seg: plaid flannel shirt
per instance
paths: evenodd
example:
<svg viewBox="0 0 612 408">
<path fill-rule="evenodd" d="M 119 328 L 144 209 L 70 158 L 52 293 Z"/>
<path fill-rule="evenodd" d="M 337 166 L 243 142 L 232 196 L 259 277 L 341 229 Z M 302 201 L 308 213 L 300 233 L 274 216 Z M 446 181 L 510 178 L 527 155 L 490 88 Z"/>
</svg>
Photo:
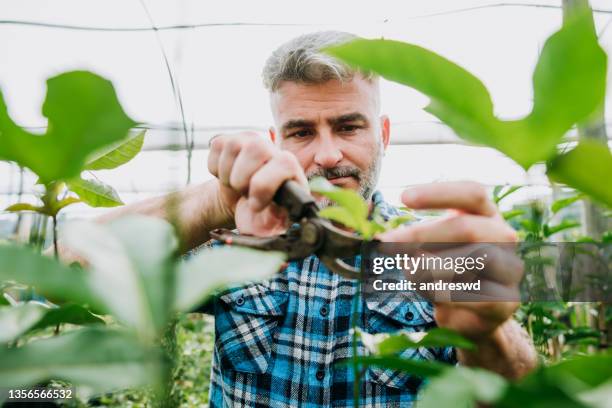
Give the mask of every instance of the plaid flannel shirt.
<svg viewBox="0 0 612 408">
<path fill-rule="evenodd" d="M 337 361 L 352 357 L 351 315 L 352 301 L 357 292 L 357 281 L 346 279 L 332 273 L 314 255 L 303 260 L 290 263 L 286 269 L 268 281 L 233 288 L 220 294 L 209 306 L 209 311 L 215 314 L 215 341 L 210 393 L 210 407 L 352 407 L 354 373 L 350 365 L 335 365 Z M 359 300 L 359 327 L 369 333 L 393 332 L 398 330 L 425 331 L 435 326 L 432 304 L 422 301 L 407 301 L 402 293 L 381 301 Z M 370 367 L 366 371 L 360 384 L 360 405 L 371 407 L 410 407 L 415 399 L 422 380 L 409 374 L 389 369 Z M 401 356 L 413 359 L 456 362 L 453 348 L 422 348 L 405 350 Z M 384 201 L 378 191 L 373 197 L 374 206 L 385 219 L 401 214 L 399 210 Z M 358 355 L 367 354 L 363 344 L 358 344 Z"/>
</svg>

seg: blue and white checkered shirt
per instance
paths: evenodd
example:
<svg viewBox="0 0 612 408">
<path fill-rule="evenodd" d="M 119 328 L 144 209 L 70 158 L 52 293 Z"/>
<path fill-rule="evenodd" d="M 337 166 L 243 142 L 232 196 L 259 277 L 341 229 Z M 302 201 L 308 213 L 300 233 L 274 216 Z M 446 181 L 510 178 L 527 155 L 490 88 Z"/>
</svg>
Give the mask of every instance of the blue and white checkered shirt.
<svg viewBox="0 0 612 408">
<path fill-rule="evenodd" d="M 332 273 L 313 255 L 303 260 L 290 263 L 287 268 L 270 280 L 231 289 L 218 296 L 211 305 L 215 316 L 215 342 L 210 394 L 210 407 L 353 407 L 353 373 L 351 365 L 335 365 L 337 361 L 352 357 L 351 308 L 353 299 L 357 292 L 357 281 L 346 279 Z M 395 297 L 382 302 L 359 299 L 359 327 L 369 333 L 393 332 L 399 330 L 424 331 L 434 327 L 433 308 L 430 303 L 409 301 Z M 409 407 L 415 399 L 421 382 L 419 378 L 395 370 L 372 367 L 367 369 L 360 384 L 360 405 L 371 407 Z M 453 348 L 420 348 L 407 350 L 401 355 L 406 358 L 455 362 L 455 353 Z M 385 219 L 400 215 L 400 211 L 384 201 L 378 192 L 373 195 L 373 203 Z M 365 348 L 360 343 L 357 350 L 360 355 L 366 354 Z"/>
</svg>

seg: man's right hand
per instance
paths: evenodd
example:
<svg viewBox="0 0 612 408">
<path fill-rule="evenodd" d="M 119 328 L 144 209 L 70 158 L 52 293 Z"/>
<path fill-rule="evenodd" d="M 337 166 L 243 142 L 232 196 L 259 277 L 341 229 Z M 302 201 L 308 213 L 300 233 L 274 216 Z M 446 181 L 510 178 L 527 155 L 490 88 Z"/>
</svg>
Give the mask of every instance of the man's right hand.
<svg viewBox="0 0 612 408">
<path fill-rule="evenodd" d="M 208 159 L 208 169 L 219 181 L 219 200 L 223 210 L 228 212 L 235 220 L 235 225 L 241 233 L 262 236 L 268 236 L 284 232 L 288 226 L 286 211 L 273 203 L 274 194 L 286 180 L 294 180 L 308 189 L 308 183 L 303 170 L 295 156 L 291 152 L 282 151 L 269 140 L 253 132 L 244 132 L 236 134 L 216 136 L 211 143 Z"/>
</svg>

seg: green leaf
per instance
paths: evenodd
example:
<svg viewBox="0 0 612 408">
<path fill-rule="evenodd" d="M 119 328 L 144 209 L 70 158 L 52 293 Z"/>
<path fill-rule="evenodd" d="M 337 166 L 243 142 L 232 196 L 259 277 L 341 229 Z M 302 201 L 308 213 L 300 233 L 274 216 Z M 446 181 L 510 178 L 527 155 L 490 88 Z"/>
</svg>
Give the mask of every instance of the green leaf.
<svg viewBox="0 0 612 408">
<path fill-rule="evenodd" d="M 76 304 L 65 304 L 58 307 L 47 309 L 42 319 L 35 324 L 30 330 L 37 330 L 49 327 L 53 327 L 62 324 L 84 325 L 101 324 L 105 324 L 104 320 L 90 312 L 88 309 Z"/>
<path fill-rule="evenodd" d="M 398 370 L 424 378 L 439 375 L 453 366 L 435 361 L 427 361 L 412 359 L 408 359 L 396 356 L 385 356 L 381 357 L 365 356 L 359 356 L 355 358 L 359 364 L 365 367 L 375 366 L 387 369 Z M 339 362 L 338 364 L 346 365 L 351 363 L 351 360 L 347 359 Z"/>
<path fill-rule="evenodd" d="M 564 230 L 577 227 L 581 225 L 578 221 L 564 220 L 557 225 L 551 226 L 545 224 L 543 228 L 543 232 L 545 237 L 549 237 L 555 234 Z"/>
<path fill-rule="evenodd" d="M 319 216 L 342 224 L 354 230 L 359 231 L 361 225 L 359 221 L 355 219 L 353 215 L 350 211 L 343 207 L 335 206 L 331 206 L 321 209 L 319 212 Z"/>
<path fill-rule="evenodd" d="M 504 378 L 492 372 L 481 369 L 464 367 L 459 366 L 452 369 L 448 369 L 441 375 L 432 379 L 420 395 L 419 408 L 436 408 L 445 407 L 470 408 L 476 406 L 476 402 L 493 403 L 502 397 L 508 385 Z"/>
<path fill-rule="evenodd" d="M 44 207 L 36 206 L 26 203 L 18 203 L 10 206 L 4 209 L 4 211 L 10 212 L 31 211 L 39 213 L 44 213 L 45 210 Z"/>
<path fill-rule="evenodd" d="M 92 207 L 114 207 L 124 204 L 119 197 L 116 191 L 112 187 L 97 180 L 90 180 L 80 178 L 76 179 L 73 179 L 67 182 L 68 188 L 79 196 L 80 200 Z"/>
<path fill-rule="evenodd" d="M 23 388 L 53 379 L 66 381 L 76 386 L 79 391 L 90 391 L 89 394 L 108 392 L 134 387 L 159 384 L 163 361 L 158 348 L 150 348 L 138 342 L 134 336 L 126 332 L 103 329 L 90 328 L 78 330 L 50 338 L 36 341 L 17 348 L 0 348 L 0 387 L 9 388 Z"/>
<path fill-rule="evenodd" d="M 54 300 L 70 301 L 81 304 L 87 304 L 96 309 L 103 309 L 103 304 L 99 297 L 93 292 L 87 274 L 82 270 L 68 267 L 48 257 L 40 255 L 29 248 L 8 244 L 10 245 L 0 245 L 0 281 L 13 281 L 34 287 L 38 293 Z"/>
<path fill-rule="evenodd" d="M 399 353 L 409 348 L 430 347 L 442 347 L 451 346 L 460 348 L 473 350 L 475 346 L 472 342 L 462 336 L 451 330 L 442 328 L 434 328 L 427 332 L 410 332 L 402 331 L 390 334 L 386 333 L 372 335 L 361 331 L 359 333 L 363 343 L 372 353 L 380 355 L 390 355 Z"/>
<path fill-rule="evenodd" d="M 607 406 L 605 405 L 591 405 L 581 402 L 583 398 L 595 397 L 587 394 L 591 391 L 597 390 L 597 387 L 605 387 L 612 376 L 612 356 L 608 354 L 598 354 L 596 355 L 575 357 L 548 367 L 540 367 L 518 382 L 511 385 L 500 404 L 503 407 L 530 406 L 550 406 L 568 408 L 582 408 L 594 406 Z"/>
<path fill-rule="evenodd" d="M 612 155 L 607 145 L 593 141 L 589 141 L 583 140 L 572 150 L 553 159 L 548 165 L 547 173 L 553 180 L 570 186 L 590 196 L 608 206 L 612 208 L 612 184 L 606 181 L 612 178 Z"/>
<path fill-rule="evenodd" d="M 514 185 L 516 186 L 497 186 L 495 187 L 493 197 L 494 195 L 494 203 L 499 204 L 499 202 L 513 193 L 525 186 L 518 185 Z M 498 190 L 497 187 L 501 187 Z"/>
<path fill-rule="evenodd" d="M 502 215 L 505 221 L 506 220 L 507 221 L 517 217 L 518 216 L 525 214 L 525 210 L 517 209 L 513 210 L 511 210 L 503 212 Z"/>
<path fill-rule="evenodd" d="M 108 311 L 120 321 L 137 330 L 139 334 L 145 338 L 153 338 L 167 323 L 171 310 L 167 286 L 173 284 L 168 280 L 172 278 L 174 254 L 178 245 L 176 237 L 170 224 L 158 218 L 138 216 L 128 216 L 104 225 L 90 222 L 74 222 L 66 226 L 63 230 L 65 246 L 85 259 L 91 267 L 88 271 L 92 288 L 105 303 Z"/>
<path fill-rule="evenodd" d="M 485 122 L 493 116 L 493 105 L 488 91 L 482 82 L 476 77 L 458 65 L 435 53 L 415 45 L 389 40 L 372 40 L 358 39 L 349 43 L 328 48 L 325 51 L 351 65 L 366 71 L 372 71 L 388 79 L 414 88 L 430 97 L 433 103 L 440 104 L 462 116 L 466 121 Z"/>
<path fill-rule="evenodd" d="M 337 187 L 332 184 L 326 179 L 321 177 L 317 177 L 310 181 L 309 185 L 311 191 L 324 196 L 335 202 L 339 206 L 345 208 L 348 212 L 352 214 L 355 220 L 367 220 L 368 212 L 368 206 L 360 195 L 356 192 L 350 189 L 345 189 Z"/>
<path fill-rule="evenodd" d="M 25 303 L 14 307 L 8 306 L 0 307 L 0 344 L 10 342 L 15 340 L 25 333 L 39 321 L 44 315 L 47 308 L 37 303 Z"/>
<path fill-rule="evenodd" d="M 67 197 L 65 198 L 60 200 L 55 203 L 53 210 L 55 214 L 67 206 L 77 203 L 78 203 L 82 201 L 78 198 L 74 197 Z"/>
<path fill-rule="evenodd" d="M 398 216 L 397 216 L 390 219 L 384 224 L 385 230 L 390 229 L 394 229 L 399 227 L 407 223 L 415 220 L 415 216 L 411 214 L 406 214 Z"/>
<path fill-rule="evenodd" d="M 77 325 L 104 324 L 104 320 L 94 315 L 84 307 L 74 304 L 68 304 L 57 307 L 50 307 L 38 302 L 27 302 L 13 307 L 0 307 L 0 343 L 4 343 L 13 341 L 31 331 L 55 326 L 59 324 L 66 323 Z"/>
<path fill-rule="evenodd" d="M 590 388 L 601 385 L 612 378 L 612 355 L 606 354 L 597 354 L 599 355 L 584 356 L 572 358 L 561 362 L 545 369 L 546 375 L 553 380 L 564 384 L 575 392 L 583 391 Z M 572 379 L 579 379 L 579 382 L 572 381 Z"/>
<path fill-rule="evenodd" d="M 13 161 L 20 165 L 28 168 L 38 175 L 45 184 L 52 181 L 69 179 L 79 175 L 83 168 L 87 157 L 94 152 L 125 138 L 128 131 L 136 123 L 126 115 L 118 101 L 114 88 L 110 81 L 87 71 L 73 71 L 50 78 L 47 82 L 47 94 L 41 111 L 48 120 L 47 132 L 43 135 L 36 135 L 28 132 L 14 123 L 8 114 L 8 109 L 0 93 L 0 160 Z"/>
<path fill-rule="evenodd" d="M 390 40 L 359 40 L 326 49 L 328 53 L 363 71 L 372 71 L 388 79 L 414 88 L 430 97 L 431 101 L 426 110 L 448 125 L 461 137 L 471 142 L 491 146 L 503 152 L 525 168 L 554 155 L 556 145 L 573 124 L 586 120 L 602 104 L 605 91 L 606 55 L 597 42 L 590 13 L 580 13 L 549 38 L 544 46 L 533 77 L 534 91 L 534 106 L 532 112 L 522 120 L 510 121 L 500 121 L 494 115 L 493 105 L 488 91 L 478 78 L 454 63 L 432 52 L 418 46 Z"/>
<path fill-rule="evenodd" d="M 222 247 L 211 249 L 203 249 L 191 258 L 181 263 L 177 271 L 177 282 L 175 300 L 175 310 L 180 311 L 189 311 L 203 303 L 206 298 L 216 290 L 225 285 L 247 281 L 261 280 L 279 271 L 286 259 L 286 254 L 271 251 L 265 252 L 246 248 L 232 247 Z"/>
<path fill-rule="evenodd" d="M 556 135 L 565 133 L 572 125 L 584 121 L 596 110 L 601 107 L 605 96 L 607 55 L 598 43 L 591 11 L 587 8 L 567 19 L 562 29 L 551 36 L 545 43 L 533 76 L 534 104 L 532 112 L 526 119 L 526 123 L 535 133 L 541 139 L 559 140 Z"/>
<path fill-rule="evenodd" d="M 586 197 L 582 194 L 578 194 L 573 196 L 561 199 L 554 201 L 551 205 L 551 210 L 553 214 L 554 214 L 560 211 L 560 210 L 569 206 L 575 202 L 580 200 Z"/>
<path fill-rule="evenodd" d="M 107 147 L 88 158 L 85 170 L 90 170 L 113 169 L 122 165 L 130 161 L 141 151 L 144 141 L 146 130 L 143 130 L 130 136 L 126 139 Z"/>
</svg>

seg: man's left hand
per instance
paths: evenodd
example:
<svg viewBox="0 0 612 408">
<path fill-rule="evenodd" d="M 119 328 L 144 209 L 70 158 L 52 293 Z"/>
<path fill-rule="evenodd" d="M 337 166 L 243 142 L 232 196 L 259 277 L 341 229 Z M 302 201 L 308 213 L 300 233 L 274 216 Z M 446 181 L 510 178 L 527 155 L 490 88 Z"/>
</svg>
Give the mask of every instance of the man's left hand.
<svg viewBox="0 0 612 408">
<path fill-rule="evenodd" d="M 402 195 L 402 202 L 408 207 L 414 209 L 449 209 L 449 215 L 442 218 L 406 226 L 378 235 L 380 241 L 395 242 L 426 243 L 456 243 L 459 247 L 462 243 L 467 247 L 475 243 L 513 243 L 517 241 L 516 232 L 506 223 L 494 204 L 488 197 L 484 187 L 474 182 L 443 182 L 415 187 L 404 191 Z M 498 327 L 510 318 L 519 305 L 517 301 L 501 301 L 499 302 L 452 302 L 436 303 L 435 318 L 439 326 L 452 329 L 476 341 L 481 341 L 490 337 Z M 522 263 L 514 253 L 497 252 L 498 259 L 493 262 L 487 262 L 487 278 L 492 283 L 509 288 L 515 288 L 522 278 Z"/>
</svg>

